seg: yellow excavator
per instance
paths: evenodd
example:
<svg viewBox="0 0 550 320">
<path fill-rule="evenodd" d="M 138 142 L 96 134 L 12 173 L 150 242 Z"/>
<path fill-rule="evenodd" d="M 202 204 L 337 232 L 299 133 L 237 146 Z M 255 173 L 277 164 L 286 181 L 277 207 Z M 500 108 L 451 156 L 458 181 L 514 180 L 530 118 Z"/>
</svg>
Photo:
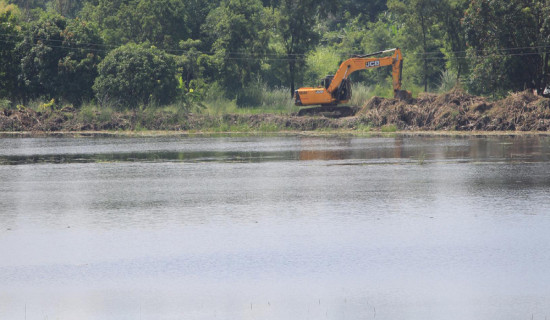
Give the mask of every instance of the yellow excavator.
<svg viewBox="0 0 550 320">
<path fill-rule="evenodd" d="M 363 55 L 356 55 L 347 60 L 342 63 L 334 76 L 331 75 L 324 78 L 321 82 L 321 86 L 317 87 L 306 87 L 297 89 L 294 94 L 295 104 L 299 106 L 319 105 L 329 107 L 348 102 L 351 97 L 351 83 L 348 77 L 354 72 L 359 70 L 372 69 L 387 66 L 392 66 L 394 97 L 403 100 L 407 100 L 412 97 L 410 91 L 401 90 L 401 81 L 403 62 L 402 54 L 400 48 L 396 48 Z M 388 52 L 393 52 L 392 56 L 378 57 L 373 57 Z"/>
</svg>

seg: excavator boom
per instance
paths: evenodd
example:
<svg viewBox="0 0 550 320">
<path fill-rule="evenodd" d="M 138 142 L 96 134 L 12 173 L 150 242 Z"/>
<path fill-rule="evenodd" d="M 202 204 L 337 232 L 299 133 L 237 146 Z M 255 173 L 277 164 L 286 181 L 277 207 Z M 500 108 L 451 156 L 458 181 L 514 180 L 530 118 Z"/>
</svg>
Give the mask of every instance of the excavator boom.
<svg viewBox="0 0 550 320">
<path fill-rule="evenodd" d="M 334 76 L 329 76 L 324 79 L 322 87 L 309 87 L 301 88 L 295 91 L 295 104 L 299 106 L 316 105 L 324 105 L 329 106 L 348 102 L 351 97 L 351 87 L 348 77 L 354 72 L 360 70 L 372 69 L 387 66 L 392 66 L 392 71 L 394 96 L 398 98 L 405 96 L 410 96 L 410 93 L 404 95 L 401 89 L 401 78 L 403 62 L 403 57 L 399 48 L 395 48 L 365 55 L 357 56 L 348 59 L 342 63 Z M 392 56 L 380 57 L 373 57 L 383 53 L 393 52 Z"/>
</svg>

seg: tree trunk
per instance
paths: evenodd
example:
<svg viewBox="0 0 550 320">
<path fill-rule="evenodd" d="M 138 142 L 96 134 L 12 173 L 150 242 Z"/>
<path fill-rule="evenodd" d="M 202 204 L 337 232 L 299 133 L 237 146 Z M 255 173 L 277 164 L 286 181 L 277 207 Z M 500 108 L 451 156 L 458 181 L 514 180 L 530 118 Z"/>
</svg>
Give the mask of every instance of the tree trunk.
<svg viewBox="0 0 550 320">
<path fill-rule="evenodd" d="M 289 68 L 290 86 L 290 92 L 292 98 L 294 96 L 295 86 L 295 62 L 291 56 L 289 55 Z"/>
<path fill-rule="evenodd" d="M 546 52 L 548 53 L 545 53 L 545 57 L 543 67 L 543 76 L 544 76 L 546 81 L 550 81 L 550 79 L 547 78 L 550 77 L 549 72 L 550 74 L 548 67 L 549 69 L 549 61 L 550 53 Z"/>
<path fill-rule="evenodd" d="M 421 24 L 423 41 L 424 61 L 424 92 L 427 92 L 428 81 L 427 80 L 428 75 L 427 74 L 427 51 L 426 30 L 425 21 L 423 13 L 422 12 L 420 16 L 421 20 Z"/>
</svg>

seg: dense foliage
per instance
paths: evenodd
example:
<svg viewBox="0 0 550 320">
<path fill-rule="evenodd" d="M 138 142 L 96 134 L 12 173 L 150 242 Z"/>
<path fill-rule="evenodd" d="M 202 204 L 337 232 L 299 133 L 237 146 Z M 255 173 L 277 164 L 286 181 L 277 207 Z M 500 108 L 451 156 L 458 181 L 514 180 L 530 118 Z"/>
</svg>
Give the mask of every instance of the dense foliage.
<svg viewBox="0 0 550 320">
<path fill-rule="evenodd" d="M 173 59 L 161 50 L 154 48 L 147 48 L 134 44 L 128 44 L 119 47 L 110 52 L 98 66 L 99 75 L 96 79 L 93 88 L 97 95 L 97 98 L 101 104 L 118 105 L 130 108 L 145 104 L 168 104 L 176 94 L 177 82 L 175 72 L 175 67 Z"/>
<path fill-rule="evenodd" d="M 254 106 L 262 102 L 257 96 L 258 88 L 286 89 L 289 97 L 298 86 L 317 84 L 319 78 L 336 71 L 339 63 L 353 54 L 363 54 L 400 46 L 405 54 L 404 87 L 417 92 L 446 90 L 458 83 L 474 94 L 501 96 L 510 91 L 544 88 L 550 81 L 550 0 L 345 0 L 341 1 L 277 0 L 0 0 L 0 103 L 13 106 L 35 99 L 80 105 L 88 100 L 103 105 L 134 108 L 150 104 L 161 105 L 189 99 L 191 92 L 194 101 L 213 95 L 236 101 L 239 106 Z M 390 69 L 382 68 L 352 74 L 352 80 L 376 88 L 390 88 Z"/>
</svg>

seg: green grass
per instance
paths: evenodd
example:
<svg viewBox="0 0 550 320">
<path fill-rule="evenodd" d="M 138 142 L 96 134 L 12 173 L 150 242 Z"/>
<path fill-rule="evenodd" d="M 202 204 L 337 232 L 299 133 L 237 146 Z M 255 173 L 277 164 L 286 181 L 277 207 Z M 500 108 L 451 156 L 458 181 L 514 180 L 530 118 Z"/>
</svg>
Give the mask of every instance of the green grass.
<svg viewBox="0 0 550 320">
<path fill-rule="evenodd" d="M 366 133 L 371 131 L 372 129 L 372 127 L 370 125 L 366 124 L 359 124 L 356 129 L 357 132 Z"/>
<path fill-rule="evenodd" d="M 452 72 L 448 70 L 446 70 L 440 73 L 440 82 L 438 90 L 439 93 L 444 93 L 449 91 L 454 88 L 457 84 L 457 78 L 456 73 Z"/>
<path fill-rule="evenodd" d="M 215 86 L 206 93 L 204 101 L 205 109 L 203 112 L 214 115 L 229 114 L 262 114 L 266 113 L 275 114 L 287 114 L 296 112 L 300 109 L 294 105 L 294 101 L 291 97 L 289 89 L 284 87 L 278 88 L 269 88 L 265 85 L 255 85 L 250 87 L 246 97 L 242 97 L 232 100 L 223 97 L 221 91 L 217 91 Z M 238 104 L 239 100 L 241 105 Z"/>
<path fill-rule="evenodd" d="M 367 101 L 373 96 L 373 92 L 372 87 L 366 85 L 362 83 L 353 83 L 352 86 L 352 96 L 349 103 L 350 104 L 354 106 L 358 106 L 360 107 L 364 106 Z"/>
<path fill-rule="evenodd" d="M 277 132 L 281 130 L 282 128 L 276 124 L 272 123 L 263 123 L 259 126 L 258 130 L 259 132 L 268 133 L 273 132 Z"/>
<path fill-rule="evenodd" d="M 394 124 L 386 124 L 381 127 L 381 132 L 386 133 L 392 133 L 397 131 L 397 126 Z"/>
<path fill-rule="evenodd" d="M 97 105 L 88 103 L 84 105 L 79 109 L 79 111 L 77 117 L 78 120 L 85 123 L 90 123 L 94 122 L 97 118 L 97 112 L 100 112 L 100 108 Z M 108 109 L 106 108 L 101 108 L 101 110 Z"/>
</svg>

